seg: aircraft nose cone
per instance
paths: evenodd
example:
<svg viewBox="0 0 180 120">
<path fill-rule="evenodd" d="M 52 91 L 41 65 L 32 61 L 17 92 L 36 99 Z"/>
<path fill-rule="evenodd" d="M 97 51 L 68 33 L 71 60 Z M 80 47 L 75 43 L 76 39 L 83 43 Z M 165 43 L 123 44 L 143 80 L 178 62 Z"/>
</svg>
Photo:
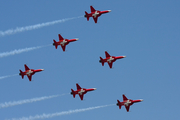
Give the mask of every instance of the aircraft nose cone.
<svg viewBox="0 0 180 120">
<path fill-rule="evenodd" d="M 111 10 L 107 10 L 110 12 L 111 12 Z"/>
<path fill-rule="evenodd" d="M 76 40 L 79 40 L 77 37 Z"/>
<path fill-rule="evenodd" d="M 95 90 L 98 88 L 93 88 Z"/>
<path fill-rule="evenodd" d="M 43 71 L 44 71 L 44 69 L 40 69 Z"/>
<path fill-rule="evenodd" d="M 126 56 L 123 56 L 123 58 L 126 58 Z"/>
<path fill-rule="evenodd" d="M 140 99 L 140 101 L 143 101 L 143 99 Z"/>
</svg>

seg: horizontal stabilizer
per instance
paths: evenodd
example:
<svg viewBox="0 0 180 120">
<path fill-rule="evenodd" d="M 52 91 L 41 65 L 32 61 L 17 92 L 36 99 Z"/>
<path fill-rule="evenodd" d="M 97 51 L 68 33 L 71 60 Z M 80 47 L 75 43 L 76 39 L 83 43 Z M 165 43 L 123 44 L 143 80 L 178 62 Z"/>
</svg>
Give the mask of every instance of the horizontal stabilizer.
<svg viewBox="0 0 180 120">
<path fill-rule="evenodd" d="M 85 16 L 87 19 L 88 22 L 89 20 L 89 16 L 87 12 L 85 10 Z"/>
<path fill-rule="evenodd" d="M 119 107 L 120 110 L 122 105 L 121 103 L 118 99 L 117 101 L 118 103 L 117 104 Z"/>
<path fill-rule="evenodd" d="M 24 77 L 24 73 L 20 70 L 19 71 L 21 72 L 18 74 L 22 76 L 22 80 Z"/>
<path fill-rule="evenodd" d="M 56 41 L 54 40 L 53 39 L 54 43 L 53 44 L 57 50 L 58 45 Z"/>
<path fill-rule="evenodd" d="M 99 62 L 103 64 L 101 65 L 104 66 L 104 61 L 102 57 L 101 56 Z"/>
<path fill-rule="evenodd" d="M 71 93 L 75 99 L 75 95 L 76 95 L 73 89 L 71 89 L 72 92 Z"/>
</svg>

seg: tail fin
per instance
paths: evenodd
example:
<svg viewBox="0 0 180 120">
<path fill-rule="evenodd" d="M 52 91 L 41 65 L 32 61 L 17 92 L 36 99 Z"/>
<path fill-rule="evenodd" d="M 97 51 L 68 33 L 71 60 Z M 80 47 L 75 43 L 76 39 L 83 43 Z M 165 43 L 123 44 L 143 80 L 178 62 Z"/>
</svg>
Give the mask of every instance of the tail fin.
<svg viewBox="0 0 180 120">
<path fill-rule="evenodd" d="M 71 89 L 72 92 L 71 93 L 75 99 L 75 95 L 76 95 L 73 89 Z"/>
<path fill-rule="evenodd" d="M 18 74 L 22 76 L 22 80 L 24 77 L 24 75 L 22 71 L 20 69 L 19 71 L 21 72 Z"/>
<path fill-rule="evenodd" d="M 54 40 L 53 39 L 54 43 L 53 44 L 57 50 L 58 45 L 56 41 Z"/>
<path fill-rule="evenodd" d="M 120 110 L 122 105 L 121 103 L 118 99 L 117 101 L 118 103 L 117 104 L 119 107 Z"/>
<path fill-rule="evenodd" d="M 102 57 L 101 56 L 99 62 L 103 64 L 101 65 L 104 66 L 104 61 Z"/>
<path fill-rule="evenodd" d="M 85 16 L 87 19 L 88 22 L 89 20 L 89 16 L 87 12 L 85 10 Z"/>
</svg>

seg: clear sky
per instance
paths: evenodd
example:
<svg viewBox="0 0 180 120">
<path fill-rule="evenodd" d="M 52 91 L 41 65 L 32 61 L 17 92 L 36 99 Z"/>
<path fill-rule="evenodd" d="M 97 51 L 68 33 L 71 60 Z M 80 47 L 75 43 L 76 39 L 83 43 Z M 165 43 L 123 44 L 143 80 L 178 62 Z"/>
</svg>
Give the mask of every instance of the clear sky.
<svg viewBox="0 0 180 120">
<path fill-rule="evenodd" d="M 180 98 L 180 73 L 179 75 L 180 67 L 180 53 L 179 55 L 180 47 L 180 11 L 180 0 L 122 0 L 91 0 L 87 1 L 83 0 L 38 0 L 25 1 L 21 0 L 15 1 L 11 0 L 7 1 L 0 1 L 0 31 L 3 32 L 10 29 L 15 29 L 18 27 L 23 27 L 69 18 L 83 16 L 85 11 L 90 12 L 90 5 L 93 5 L 96 10 L 112 10 L 112 12 L 100 16 L 96 25 L 91 17 L 89 22 L 83 17 L 44 27 L 37 29 L 17 33 L 10 35 L 0 36 L 0 53 L 12 51 L 16 49 L 21 49 L 34 47 L 48 45 L 53 43 L 53 39 L 58 40 L 58 34 L 60 34 L 65 38 L 69 39 L 74 38 L 79 38 L 79 41 L 71 43 L 66 47 L 66 52 L 63 52 L 61 48 L 55 49 L 54 46 L 48 46 L 37 49 L 31 51 L 0 58 L 0 77 L 18 74 L 20 69 L 24 71 L 24 63 L 33 69 L 45 69 L 43 72 L 37 73 L 32 77 L 33 81 L 29 82 L 27 76 L 23 79 L 18 75 L 0 79 L 0 104 L 5 104 L 5 102 L 21 101 L 21 100 L 37 98 L 45 96 L 60 95 L 65 94 L 65 95 L 35 102 L 3 108 L 0 108 L 0 120 L 33 116 L 38 115 L 47 114 L 104 105 L 114 104 L 115 105 L 102 108 L 60 116 L 53 117 L 47 119 L 54 120 L 64 119 L 69 120 L 75 119 L 82 120 L 97 120 L 101 119 L 106 120 L 115 120 L 124 119 L 129 120 L 136 119 L 141 120 L 180 119 L 179 112 L 179 105 L 178 101 Z M 132 105 L 128 114 L 123 106 L 120 110 L 116 104 L 118 98 L 122 102 L 122 93 L 131 99 L 144 99 L 143 102 Z M 113 68 L 111 70 L 106 62 L 104 67 L 99 62 L 99 56 L 105 58 L 104 51 L 108 51 L 110 55 L 117 56 L 126 55 L 126 58 L 118 60 L 113 64 Z M 76 90 L 76 83 L 85 88 L 97 88 L 97 90 L 86 94 L 82 102 L 78 96 L 75 98 L 70 94 L 71 88 Z"/>
</svg>

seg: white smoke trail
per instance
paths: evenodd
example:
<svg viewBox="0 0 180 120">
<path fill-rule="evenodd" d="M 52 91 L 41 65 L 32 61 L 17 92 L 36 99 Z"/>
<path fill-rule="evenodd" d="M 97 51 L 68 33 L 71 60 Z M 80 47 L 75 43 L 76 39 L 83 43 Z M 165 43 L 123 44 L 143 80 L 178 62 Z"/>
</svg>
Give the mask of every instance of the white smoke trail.
<svg viewBox="0 0 180 120">
<path fill-rule="evenodd" d="M 19 74 L 15 74 L 13 75 L 1 76 L 0 79 L 9 78 L 7 77 L 17 76 Z"/>
<path fill-rule="evenodd" d="M 21 49 L 16 50 L 16 49 L 12 51 L 0 53 L 0 58 L 6 57 L 12 55 L 19 54 L 25 52 L 26 52 L 37 49 L 49 46 L 51 45 L 47 45 L 45 46 L 40 46 L 27 48 Z"/>
<path fill-rule="evenodd" d="M 95 109 L 106 107 L 114 105 L 115 104 L 110 104 L 112 105 L 107 105 L 92 107 L 82 109 L 78 109 L 66 111 L 60 112 L 49 114 L 45 114 L 32 116 L 19 118 L 13 118 L 10 120 L 32 120 L 41 119 L 50 118 L 58 116 L 67 115 L 69 114 L 82 112 Z"/>
<path fill-rule="evenodd" d="M 3 108 L 10 107 L 23 104 L 28 103 L 30 103 L 44 100 L 53 98 L 65 95 L 66 94 L 61 94 L 63 95 L 57 95 L 47 96 L 35 98 L 22 100 L 10 102 L 0 103 L 0 109 Z"/>
<path fill-rule="evenodd" d="M 53 25 L 59 23 L 65 22 L 69 20 L 77 19 L 78 18 L 82 17 L 84 16 L 81 16 L 77 17 L 69 18 L 58 20 L 57 20 L 50 22 L 42 23 L 34 25 L 27 26 L 23 27 L 18 27 L 15 29 L 11 29 L 4 31 L 0 31 L 0 36 L 10 35 L 13 34 L 26 31 L 32 30 L 47 26 Z"/>
</svg>

